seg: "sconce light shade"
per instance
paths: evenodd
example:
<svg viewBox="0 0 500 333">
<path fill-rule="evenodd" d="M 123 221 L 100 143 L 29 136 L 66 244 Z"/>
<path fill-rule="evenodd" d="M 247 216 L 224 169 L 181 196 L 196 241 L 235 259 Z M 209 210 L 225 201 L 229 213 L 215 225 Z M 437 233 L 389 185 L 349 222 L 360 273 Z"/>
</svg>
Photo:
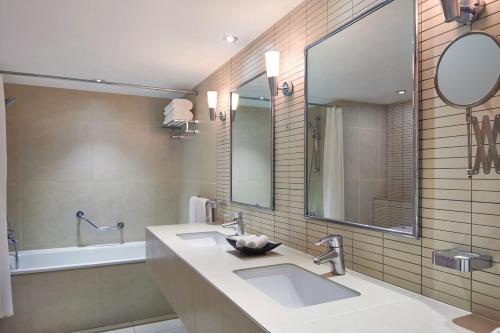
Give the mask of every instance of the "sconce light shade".
<svg viewBox="0 0 500 333">
<path fill-rule="evenodd" d="M 266 69 L 268 78 L 269 77 L 278 77 L 279 75 L 280 58 L 280 54 L 279 51 L 269 51 L 265 53 Z"/>
<path fill-rule="evenodd" d="M 284 82 L 280 88 L 277 82 L 279 74 L 280 60 L 280 55 L 279 51 L 272 50 L 265 53 L 266 69 L 267 74 L 268 78 L 270 95 L 274 97 L 278 95 L 278 92 L 280 89 L 285 96 L 291 96 L 293 92 L 293 84 L 291 83 Z"/>
<path fill-rule="evenodd" d="M 231 93 L 231 111 L 236 111 L 238 107 L 239 101 L 239 94 L 235 93 Z"/>
<path fill-rule="evenodd" d="M 445 22 L 449 22 L 453 21 L 460 16 L 460 0 L 441 0 L 441 4 L 444 18 Z"/>
<path fill-rule="evenodd" d="M 217 91 L 207 91 L 207 95 L 208 105 L 209 108 L 216 109 L 217 105 Z"/>
<path fill-rule="evenodd" d="M 207 91 L 207 99 L 209 110 L 209 116 L 211 121 L 215 121 L 216 119 L 215 108 L 216 110 L 217 104 L 217 91 Z"/>
<path fill-rule="evenodd" d="M 208 102 L 210 121 L 214 121 L 218 118 L 223 121 L 226 119 L 225 113 L 223 112 L 216 113 L 217 103 L 217 91 L 207 91 L 207 102 Z"/>
<path fill-rule="evenodd" d="M 477 20 L 484 8 L 484 0 L 440 0 L 444 18 L 445 22 L 451 22 L 456 21 L 462 24 L 470 24 Z"/>
</svg>

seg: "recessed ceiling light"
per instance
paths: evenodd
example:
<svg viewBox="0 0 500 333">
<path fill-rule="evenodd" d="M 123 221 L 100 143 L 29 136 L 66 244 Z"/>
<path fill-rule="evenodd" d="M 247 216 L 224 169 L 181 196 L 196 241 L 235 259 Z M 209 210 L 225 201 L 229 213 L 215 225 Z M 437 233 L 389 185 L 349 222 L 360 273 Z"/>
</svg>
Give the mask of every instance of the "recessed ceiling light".
<svg viewBox="0 0 500 333">
<path fill-rule="evenodd" d="M 97 83 L 101 83 L 105 81 L 102 79 L 95 79 L 96 84 Z"/>
<path fill-rule="evenodd" d="M 402 95 L 406 93 L 406 90 L 399 90 L 398 89 L 397 94 Z"/>
<path fill-rule="evenodd" d="M 265 98 L 261 96 L 262 97 L 259 97 L 260 100 L 264 100 Z"/>
<path fill-rule="evenodd" d="M 232 34 L 227 34 L 223 36 L 223 40 L 227 42 L 228 43 L 235 43 L 238 39 L 238 37 Z"/>
</svg>

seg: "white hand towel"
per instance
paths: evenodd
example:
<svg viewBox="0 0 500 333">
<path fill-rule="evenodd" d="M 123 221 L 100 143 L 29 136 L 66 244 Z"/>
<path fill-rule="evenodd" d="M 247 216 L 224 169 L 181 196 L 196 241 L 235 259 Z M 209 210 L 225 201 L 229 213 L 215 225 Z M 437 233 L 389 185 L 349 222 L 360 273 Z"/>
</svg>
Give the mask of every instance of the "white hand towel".
<svg viewBox="0 0 500 333">
<path fill-rule="evenodd" d="M 206 203 L 209 199 L 192 196 L 190 199 L 189 206 L 189 222 L 190 224 L 201 223 L 206 223 L 207 219 L 207 212 Z"/>
<path fill-rule="evenodd" d="M 208 199 L 199 197 L 201 198 L 198 198 L 196 214 L 196 223 L 201 223 L 206 224 L 207 220 L 207 208 L 206 206 Z"/>
<path fill-rule="evenodd" d="M 196 218 L 197 200 L 198 198 L 194 196 L 192 196 L 189 201 L 189 223 L 192 224 L 196 223 Z"/>
</svg>

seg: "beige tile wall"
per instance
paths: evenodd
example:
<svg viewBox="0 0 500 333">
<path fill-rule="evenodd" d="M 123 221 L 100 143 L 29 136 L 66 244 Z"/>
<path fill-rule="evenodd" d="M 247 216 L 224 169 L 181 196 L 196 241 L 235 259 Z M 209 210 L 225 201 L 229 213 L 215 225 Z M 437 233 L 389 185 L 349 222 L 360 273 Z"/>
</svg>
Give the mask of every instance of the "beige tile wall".
<svg viewBox="0 0 500 333">
<path fill-rule="evenodd" d="M 163 107 L 169 102 L 164 99 L 8 84 L 4 86 L 6 95 L 16 97 L 16 103 L 7 109 L 8 181 L 8 216 L 10 224 L 16 229 L 22 249 L 51 248 L 121 241 L 120 232 L 97 233 L 86 224 L 79 225 L 74 213 L 81 208 L 88 217 L 101 225 L 111 225 L 122 220 L 125 224 L 123 241 L 144 240 L 145 226 L 178 223 L 181 143 L 170 138 L 168 131 L 161 128 Z"/>
<path fill-rule="evenodd" d="M 198 87 L 202 100 L 207 89 L 217 89 L 219 93 L 219 109 L 229 112 L 229 91 L 264 69 L 264 52 L 274 48 L 281 52 L 281 80 L 293 81 L 296 91 L 290 99 L 279 95 L 275 102 L 275 185 L 276 211 L 257 210 L 234 205 L 219 210 L 219 215 L 230 210 L 242 210 L 249 232 L 265 233 L 290 246 L 308 253 L 315 254 L 322 250 L 314 245 L 315 240 L 329 233 L 341 233 L 345 238 L 346 259 L 349 268 L 476 313 L 500 320 L 500 177 L 494 174 L 477 176 L 472 181 L 466 177 L 466 142 L 463 110 L 448 107 L 437 97 L 433 84 L 433 78 L 438 57 L 448 43 L 455 37 L 471 28 L 453 23 L 443 24 L 439 0 L 421 0 L 418 5 L 420 46 L 421 138 L 420 142 L 421 186 L 420 214 L 422 225 L 422 237 L 418 241 L 319 221 L 306 221 L 303 215 L 304 181 L 304 46 L 328 33 L 377 2 L 369 0 L 306 0 L 215 72 Z M 216 172 L 216 190 L 218 200 L 229 200 L 229 121 L 218 122 L 216 137 L 206 136 L 213 141 L 200 140 L 191 142 L 199 148 L 217 146 L 216 159 L 206 159 L 188 172 L 183 173 L 183 177 L 199 176 L 200 171 Z M 494 267 L 483 272 L 460 273 L 432 266 L 431 254 L 434 249 L 446 249 L 452 247 L 481 251 L 493 254 Z M 473 29 L 484 30 L 498 36 L 500 32 L 500 1 L 488 0 L 483 18 L 472 26 Z M 500 108 L 500 95 L 498 94 L 485 105 L 473 109 L 478 116 L 497 113 Z M 209 113 L 203 104 L 202 116 Z M 205 176 L 211 182 L 213 173 Z M 187 156 L 193 153 L 184 151 L 183 155 Z"/>
</svg>

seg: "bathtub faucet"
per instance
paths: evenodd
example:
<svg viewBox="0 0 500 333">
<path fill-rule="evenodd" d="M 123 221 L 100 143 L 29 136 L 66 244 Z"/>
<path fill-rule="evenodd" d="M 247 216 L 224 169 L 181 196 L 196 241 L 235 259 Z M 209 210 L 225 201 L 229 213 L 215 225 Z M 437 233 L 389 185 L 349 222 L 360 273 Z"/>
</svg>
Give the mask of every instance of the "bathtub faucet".
<svg viewBox="0 0 500 333">
<path fill-rule="evenodd" d="M 13 229 L 8 229 L 7 238 L 8 236 L 8 245 L 12 246 L 14 248 L 15 266 L 16 271 L 19 267 L 19 257 L 17 245 L 18 242 L 15 235 L 15 230 Z"/>
</svg>

